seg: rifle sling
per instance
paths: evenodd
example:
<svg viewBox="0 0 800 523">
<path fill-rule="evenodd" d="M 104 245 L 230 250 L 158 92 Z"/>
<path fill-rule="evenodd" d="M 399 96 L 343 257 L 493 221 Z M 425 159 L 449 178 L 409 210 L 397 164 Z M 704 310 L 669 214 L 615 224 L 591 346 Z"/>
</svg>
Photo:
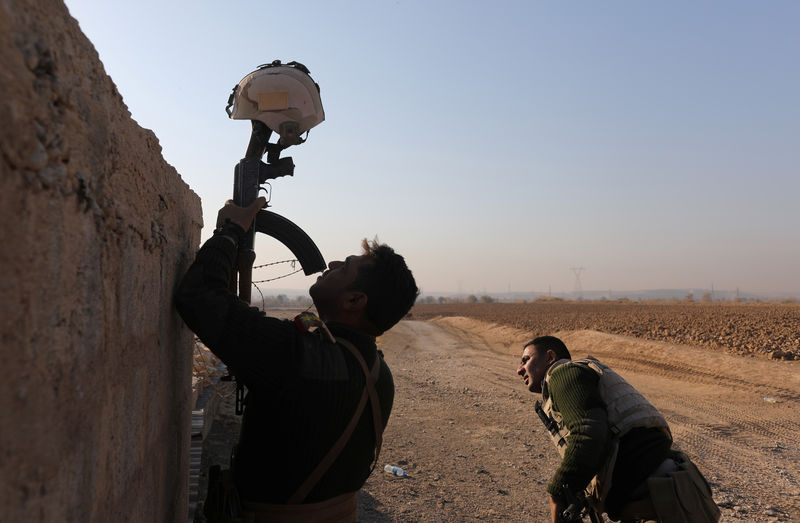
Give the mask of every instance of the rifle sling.
<svg viewBox="0 0 800 523">
<path fill-rule="evenodd" d="M 380 372 L 380 355 L 376 353 L 375 361 L 370 372 L 362 355 L 352 343 L 342 338 L 337 337 L 336 341 L 350 351 L 358 361 L 365 375 L 365 387 L 354 413 L 345 429 L 326 455 L 292 496 L 288 499 L 287 504 L 300 504 L 332 465 L 351 437 L 364 410 L 368 396 L 371 403 L 376 440 L 375 460 L 371 468 L 377 463 L 382 444 L 382 433 L 384 428 L 381 419 L 380 404 L 375 386 Z"/>
</svg>

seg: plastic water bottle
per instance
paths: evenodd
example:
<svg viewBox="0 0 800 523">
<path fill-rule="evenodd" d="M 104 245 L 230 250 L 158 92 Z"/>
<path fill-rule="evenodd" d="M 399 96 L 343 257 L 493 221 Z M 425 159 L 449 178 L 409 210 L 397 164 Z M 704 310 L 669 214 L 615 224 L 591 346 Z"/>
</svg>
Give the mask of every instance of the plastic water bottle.
<svg viewBox="0 0 800 523">
<path fill-rule="evenodd" d="M 384 471 L 390 474 L 401 477 L 406 477 L 407 475 L 406 471 L 399 467 L 388 464 L 384 466 Z"/>
</svg>

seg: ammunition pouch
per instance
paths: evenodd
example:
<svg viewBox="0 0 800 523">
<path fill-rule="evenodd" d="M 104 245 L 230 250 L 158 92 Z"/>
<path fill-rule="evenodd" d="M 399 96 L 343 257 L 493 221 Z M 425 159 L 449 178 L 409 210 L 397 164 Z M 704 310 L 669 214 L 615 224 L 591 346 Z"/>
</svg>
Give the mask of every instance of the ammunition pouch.
<svg viewBox="0 0 800 523">
<path fill-rule="evenodd" d="M 667 473 L 656 473 L 651 476 L 636 490 L 647 494 L 625 505 L 615 517 L 621 521 L 656 520 L 661 523 L 715 523 L 720 520 L 721 514 L 712 497 L 711 489 L 702 474 L 686 455 L 677 451 L 671 451 L 669 457 L 674 466 Z"/>
<path fill-rule="evenodd" d="M 721 512 L 713 500 L 711 488 L 702 474 L 691 460 L 684 453 L 677 451 L 672 451 L 670 455 L 677 465 L 677 470 L 664 477 L 651 477 L 647 479 L 647 484 L 653 506 L 660 522 L 667 523 L 702 523 L 706 522 L 715 523 L 720 520 Z"/>
</svg>

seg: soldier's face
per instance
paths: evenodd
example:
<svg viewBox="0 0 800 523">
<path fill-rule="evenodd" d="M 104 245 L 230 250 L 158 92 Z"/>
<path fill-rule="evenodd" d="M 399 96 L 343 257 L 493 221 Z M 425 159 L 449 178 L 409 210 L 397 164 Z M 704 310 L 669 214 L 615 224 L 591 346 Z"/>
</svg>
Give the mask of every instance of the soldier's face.
<svg viewBox="0 0 800 523">
<path fill-rule="evenodd" d="M 342 308 L 347 300 L 349 290 L 356 281 L 360 267 L 373 261 L 366 255 L 350 255 L 343 261 L 333 261 L 328 264 L 328 268 L 309 289 L 309 293 L 313 300 L 320 316 L 324 321 L 329 316 L 333 316 L 339 308 Z"/>
<path fill-rule="evenodd" d="M 517 374 L 521 376 L 526 387 L 531 392 L 538 393 L 542 393 L 542 382 L 549 367 L 548 360 L 548 352 L 541 354 L 535 349 L 534 345 L 530 344 L 524 348 Z"/>
</svg>

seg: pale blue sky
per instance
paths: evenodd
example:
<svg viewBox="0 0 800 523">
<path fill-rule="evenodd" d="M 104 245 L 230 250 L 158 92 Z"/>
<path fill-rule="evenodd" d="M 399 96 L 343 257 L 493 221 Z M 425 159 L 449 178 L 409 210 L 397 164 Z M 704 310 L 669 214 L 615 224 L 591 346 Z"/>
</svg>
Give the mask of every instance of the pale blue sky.
<svg viewBox="0 0 800 523">
<path fill-rule="evenodd" d="M 582 289 L 625 291 L 661 288 L 709 288 L 771 293 L 800 291 L 800 103 L 800 3 L 791 1 L 641 2 L 510 2 L 426 1 L 184 2 L 68 0 L 66 4 L 96 48 L 136 121 L 159 136 L 164 155 L 202 199 L 207 238 L 218 208 L 231 194 L 233 165 L 243 156 L 249 135 L 249 122 L 229 120 L 223 110 L 232 86 L 259 65 L 276 59 L 304 62 L 320 85 L 327 120 L 311 131 L 308 143 L 285 151 L 295 159 L 295 177 L 274 182 L 273 209 L 306 229 L 329 261 L 358 251 L 360 238 L 377 235 L 405 256 L 424 292 L 572 291 L 575 279 L 570 267 L 583 266 Z M 259 263 L 287 256 L 283 247 L 264 237 L 257 250 Z M 275 283 L 273 287 L 305 288 L 315 279 L 298 275 Z"/>
</svg>

